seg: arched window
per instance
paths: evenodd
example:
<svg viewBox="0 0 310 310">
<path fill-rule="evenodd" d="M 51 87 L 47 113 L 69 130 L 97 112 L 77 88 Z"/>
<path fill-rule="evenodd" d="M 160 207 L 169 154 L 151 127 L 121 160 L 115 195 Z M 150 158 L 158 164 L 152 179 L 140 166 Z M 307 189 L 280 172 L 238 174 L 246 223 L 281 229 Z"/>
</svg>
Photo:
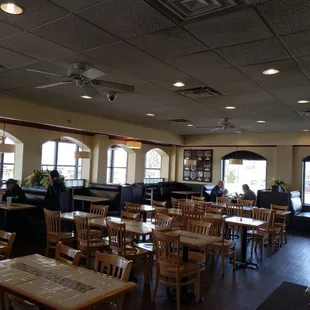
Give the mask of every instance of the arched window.
<svg viewBox="0 0 310 310">
<path fill-rule="evenodd" d="M 81 151 L 81 148 L 76 144 L 68 140 L 62 139 L 60 140 L 48 141 L 42 145 L 42 153 L 41 168 L 44 170 L 50 170 L 57 169 L 59 173 L 67 179 L 72 179 L 81 178 L 82 160 L 75 158 L 75 151 Z"/>
<path fill-rule="evenodd" d="M 153 149 L 146 153 L 145 166 L 145 178 L 159 178 L 161 177 L 162 161 L 161 155 L 155 150 Z"/>
<path fill-rule="evenodd" d="M 15 153 L 0 153 L 0 179 L 4 181 L 10 178 L 13 178 L 14 174 L 14 165 Z M 2 137 L 0 143 L 7 144 L 15 144 L 12 140 L 7 137 Z"/>
<path fill-rule="evenodd" d="M 265 158 L 260 155 L 253 152 L 247 151 L 237 151 L 226 155 L 227 156 L 222 157 L 223 179 L 225 183 L 225 188 L 231 193 L 242 193 L 242 184 L 248 184 L 251 189 L 255 192 L 260 189 L 266 189 L 266 182 L 267 162 Z M 242 159 L 243 161 L 242 165 L 231 164 L 230 161 L 232 159 Z"/>
<path fill-rule="evenodd" d="M 302 164 L 302 182 L 303 198 L 303 202 L 306 204 L 310 204 L 310 156 L 309 156 L 305 158 L 304 157 Z"/>
<path fill-rule="evenodd" d="M 123 149 L 119 147 L 108 148 L 107 172 L 107 183 L 114 184 L 125 184 L 127 179 L 127 152 Z"/>
</svg>

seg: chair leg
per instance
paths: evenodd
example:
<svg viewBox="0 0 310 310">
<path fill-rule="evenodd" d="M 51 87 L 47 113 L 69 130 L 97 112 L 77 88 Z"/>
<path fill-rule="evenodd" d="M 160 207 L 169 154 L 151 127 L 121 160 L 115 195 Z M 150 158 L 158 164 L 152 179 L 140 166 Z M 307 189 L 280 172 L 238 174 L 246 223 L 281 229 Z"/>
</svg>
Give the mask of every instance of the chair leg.
<svg viewBox="0 0 310 310">
<path fill-rule="evenodd" d="M 251 259 L 253 256 L 253 252 L 255 239 L 254 235 L 252 239 L 251 252 Z"/>
<path fill-rule="evenodd" d="M 223 249 L 221 253 L 222 267 L 222 277 L 224 277 L 225 273 L 225 255 Z"/>
<path fill-rule="evenodd" d="M 286 230 L 284 233 L 285 243 L 287 243 L 287 235 Z"/>
<path fill-rule="evenodd" d="M 195 293 L 196 303 L 199 303 L 200 301 L 200 271 L 198 271 L 197 278 L 195 286 Z"/>
<path fill-rule="evenodd" d="M 159 267 L 160 266 L 156 265 L 156 276 L 154 288 L 151 302 L 154 303 L 155 303 L 157 293 L 159 282 L 160 272 Z"/>
<path fill-rule="evenodd" d="M 270 242 L 269 241 L 272 241 L 271 242 L 271 250 L 271 254 L 270 251 L 268 251 L 268 255 L 271 256 L 269 255 L 274 254 L 274 246 L 275 240 L 273 235 L 272 234 L 270 240 L 269 240 L 268 241 L 268 243 L 269 247 L 270 247 L 269 243 L 270 244 Z"/>
<path fill-rule="evenodd" d="M 179 279 L 177 279 L 176 290 L 177 306 L 177 310 L 180 310 L 180 284 Z"/>
<path fill-rule="evenodd" d="M 263 256 L 264 248 L 264 244 L 263 240 L 260 240 L 260 260 L 263 261 Z"/>
</svg>

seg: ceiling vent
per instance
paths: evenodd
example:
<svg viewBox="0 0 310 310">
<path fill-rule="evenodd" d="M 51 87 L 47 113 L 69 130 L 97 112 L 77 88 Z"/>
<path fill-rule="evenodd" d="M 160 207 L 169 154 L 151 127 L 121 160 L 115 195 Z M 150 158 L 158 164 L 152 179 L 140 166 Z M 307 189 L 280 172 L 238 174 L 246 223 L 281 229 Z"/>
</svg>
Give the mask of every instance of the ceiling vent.
<svg viewBox="0 0 310 310">
<path fill-rule="evenodd" d="M 243 6 L 253 4 L 257 4 L 258 0 L 145 0 L 150 4 L 169 17 L 179 23 L 186 22 L 192 22 L 198 19 L 204 18 L 207 15 L 215 12 L 242 7 Z"/>
<path fill-rule="evenodd" d="M 174 124 L 186 124 L 190 123 L 190 121 L 185 119 L 171 119 L 166 121 Z"/>
<path fill-rule="evenodd" d="M 308 118 L 310 118 L 310 111 L 305 111 L 301 112 L 299 112 L 297 113 L 303 117 Z"/>
<path fill-rule="evenodd" d="M 224 95 L 222 93 L 210 87 L 197 87 L 199 88 L 195 88 L 177 91 L 180 94 L 184 96 L 188 97 L 192 99 L 199 99 L 208 97 L 212 97 Z"/>
</svg>

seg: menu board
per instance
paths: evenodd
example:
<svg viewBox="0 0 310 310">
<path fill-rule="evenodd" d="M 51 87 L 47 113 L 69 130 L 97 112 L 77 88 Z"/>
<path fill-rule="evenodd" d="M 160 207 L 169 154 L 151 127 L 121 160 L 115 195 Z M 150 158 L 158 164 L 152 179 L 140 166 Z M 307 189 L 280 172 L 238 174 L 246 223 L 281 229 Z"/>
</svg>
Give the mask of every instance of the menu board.
<svg viewBox="0 0 310 310">
<path fill-rule="evenodd" d="M 212 174 L 213 154 L 213 150 L 194 150 L 190 149 L 188 150 L 184 150 L 183 176 L 184 181 L 207 182 L 212 182 Z"/>
</svg>

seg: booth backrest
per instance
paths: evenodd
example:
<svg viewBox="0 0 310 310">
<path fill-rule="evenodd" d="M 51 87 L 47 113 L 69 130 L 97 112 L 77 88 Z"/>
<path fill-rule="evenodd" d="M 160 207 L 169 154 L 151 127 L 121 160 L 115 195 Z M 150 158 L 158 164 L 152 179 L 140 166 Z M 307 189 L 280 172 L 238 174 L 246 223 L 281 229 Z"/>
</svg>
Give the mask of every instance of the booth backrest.
<svg viewBox="0 0 310 310">
<path fill-rule="evenodd" d="M 301 195 L 300 191 L 294 191 L 290 192 L 290 208 L 292 212 L 293 215 L 297 215 L 302 212 L 302 206 Z"/>
</svg>

